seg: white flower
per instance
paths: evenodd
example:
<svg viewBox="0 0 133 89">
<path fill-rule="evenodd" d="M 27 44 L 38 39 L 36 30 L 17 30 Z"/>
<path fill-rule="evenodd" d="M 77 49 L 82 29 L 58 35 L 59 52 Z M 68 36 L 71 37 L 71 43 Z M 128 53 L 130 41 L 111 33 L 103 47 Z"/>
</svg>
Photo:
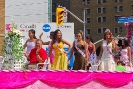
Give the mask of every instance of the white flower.
<svg viewBox="0 0 133 89">
<path fill-rule="evenodd" d="M 19 30 L 15 30 L 12 32 L 17 34 L 15 35 L 19 35 L 22 36 L 21 32 Z"/>
</svg>

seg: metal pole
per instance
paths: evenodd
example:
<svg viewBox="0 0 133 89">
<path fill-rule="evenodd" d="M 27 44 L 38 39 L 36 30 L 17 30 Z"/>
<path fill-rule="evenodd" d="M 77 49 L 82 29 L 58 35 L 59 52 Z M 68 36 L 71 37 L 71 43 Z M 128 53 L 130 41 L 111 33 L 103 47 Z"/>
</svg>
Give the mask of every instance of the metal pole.
<svg viewBox="0 0 133 89">
<path fill-rule="evenodd" d="M 84 23 L 83 23 L 84 35 L 84 40 L 85 42 L 85 37 L 86 33 L 85 35 L 86 27 L 86 22 L 85 18 L 86 20 L 85 14 L 85 10 L 83 10 L 83 19 Z"/>
<path fill-rule="evenodd" d="M 83 21 L 75 15 L 70 11 L 67 9 L 66 9 L 68 13 L 69 13 L 79 21 L 82 23 L 84 23 L 84 21 Z"/>
</svg>

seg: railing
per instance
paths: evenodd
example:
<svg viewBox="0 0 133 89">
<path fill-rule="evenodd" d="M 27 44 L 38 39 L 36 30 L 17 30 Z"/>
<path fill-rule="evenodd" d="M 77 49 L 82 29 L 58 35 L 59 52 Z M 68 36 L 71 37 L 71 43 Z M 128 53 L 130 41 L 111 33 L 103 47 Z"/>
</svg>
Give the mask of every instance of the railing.
<svg viewBox="0 0 133 89">
<path fill-rule="evenodd" d="M 119 37 L 119 34 L 117 37 L 113 37 L 119 39 L 123 39 L 127 37 Z M 102 39 L 100 40 L 99 40 L 93 43 L 96 44 L 100 42 L 104 40 Z"/>
</svg>

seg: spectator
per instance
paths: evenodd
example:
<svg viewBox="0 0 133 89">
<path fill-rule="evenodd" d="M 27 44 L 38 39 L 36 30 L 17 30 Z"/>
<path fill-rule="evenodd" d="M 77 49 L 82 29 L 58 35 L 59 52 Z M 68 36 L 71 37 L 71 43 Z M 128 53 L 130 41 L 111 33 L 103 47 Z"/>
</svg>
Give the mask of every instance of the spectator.
<svg viewBox="0 0 133 89">
<path fill-rule="evenodd" d="M 36 69 L 37 62 L 38 63 L 42 63 L 46 60 L 47 56 L 47 55 L 46 51 L 42 48 L 42 42 L 39 38 L 38 40 L 37 38 L 35 48 L 32 49 L 29 55 L 25 52 L 24 53 L 28 61 L 30 62 L 28 66 L 27 66 L 29 70 L 29 65 L 30 67 L 30 68 L 35 69 Z"/>
<path fill-rule="evenodd" d="M 116 71 L 126 71 L 126 67 L 125 69 L 124 64 L 122 61 L 119 61 L 117 62 Z"/>
</svg>

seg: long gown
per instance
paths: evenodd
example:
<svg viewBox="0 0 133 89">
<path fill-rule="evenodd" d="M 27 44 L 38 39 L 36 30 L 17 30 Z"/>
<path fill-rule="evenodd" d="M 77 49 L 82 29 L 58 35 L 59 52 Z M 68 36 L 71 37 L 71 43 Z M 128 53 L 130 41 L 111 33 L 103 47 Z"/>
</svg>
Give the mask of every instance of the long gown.
<svg viewBox="0 0 133 89">
<path fill-rule="evenodd" d="M 115 64 L 113 56 L 111 55 L 112 53 L 112 43 L 107 44 L 107 42 L 105 39 L 103 42 L 103 51 L 101 59 L 100 70 L 103 71 L 115 71 Z"/>
<path fill-rule="evenodd" d="M 73 70 L 86 70 L 86 60 L 84 56 L 83 58 L 83 55 L 77 50 L 75 46 L 74 45 L 75 50 L 74 55 L 75 55 L 75 59 L 74 63 Z M 77 44 L 77 46 L 81 51 L 85 53 L 85 49 L 83 45 L 79 44 Z"/>
<path fill-rule="evenodd" d="M 65 54 L 59 50 L 59 48 L 63 50 L 64 50 L 64 45 L 62 42 L 58 43 L 58 47 L 56 43 L 53 44 L 53 46 L 55 54 L 54 59 L 53 68 L 51 69 L 58 70 L 67 70 L 68 69 L 67 66 L 67 58 L 66 54 Z"/>
<path fill-rule="evenodd" d="M 131 70 L 129 64 L 129 63 L 128 50 L 126 49 L 122 49 L 120 53 L 121 53 L 121 55 L 120 60 L 124 62 L 125 66 L 127 71 L 130 71 Z"/>
</svg>

